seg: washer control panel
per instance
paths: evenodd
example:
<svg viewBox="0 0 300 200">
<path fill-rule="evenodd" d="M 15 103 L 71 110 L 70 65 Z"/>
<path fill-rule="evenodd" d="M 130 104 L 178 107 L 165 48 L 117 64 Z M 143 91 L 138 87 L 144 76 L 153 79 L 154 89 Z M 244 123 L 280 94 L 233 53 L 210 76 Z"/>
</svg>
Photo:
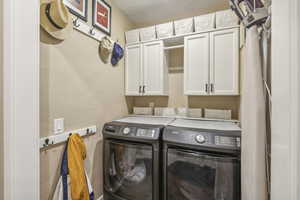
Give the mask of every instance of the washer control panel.
<svg viewBox="0 0 300 200">
<path fill-rule="evenodd" d="M 113 135 L 118 136 L 123 136 L 127 138 L 131 137 L 134 138 L 154 139 L 158 139 L 161 131 L 160 127 L 145 127 L 127 126 L 110 125 L 106 125 L 104 128 L 104 133 L 113 136 Z"/>
<path fill-rule="evenodd" d="M 215 136 L 215 144 L 221 146 L 236 147 L 240 147 L 241 143 L 240 145 L 240 138 L 235 137 L 219 136 Z"/>
</svg>

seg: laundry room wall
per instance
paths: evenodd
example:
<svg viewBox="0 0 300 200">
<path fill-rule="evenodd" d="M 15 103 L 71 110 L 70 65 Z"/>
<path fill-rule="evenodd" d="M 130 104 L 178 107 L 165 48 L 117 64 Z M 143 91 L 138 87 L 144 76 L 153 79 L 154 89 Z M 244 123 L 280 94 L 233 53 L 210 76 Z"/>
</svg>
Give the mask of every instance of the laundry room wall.
<svg viewBox="0 0 300 200">
<path fill-rule="evenodd" d="M 53 135 L 53 120 L 57 118 L 65 118 L 65 130 L 72 130 L 92 125 L 97 125 L 98 131 L 96 135 L 84 139 L 87 149 L 88 155 L 86 161 L 87 170 L 92 182 L 95 192 L 96 199 L 100 197 L 102 193 L 102 140 L 101 135 L 102 127 L 104 123 L 128 114 L 128 108 L 132 106 L 133 99 L 125 98 L 124 91 L 124 58 L 115 68 L 110 64 L 104 64 L 100 59 L 98 53 L 99 42 L 79 32 L 74 31 L 71 37 L 60 43 L 52 39 L 41 29 L 41 38 L 51 44 L 40 43 L 40 105 L 41 137 Z M 57 183 L 61 157 L 64 148 L 64 144 L 41 151 L 40 156 L 41 195 L 39 199 L 44 200 L 50 199 Z M 112 7 L 112 40 L 118 40 L 123 45 L 125 44 L 124 37 L 124 32 L 135 27 L 120 10 L 115 6 L 113 1 L 107 1 Z M 92 12 L 92 1 L 89 1 L 89 13 L 88 17 L 89 23 L 91 26 Z"/>
<path fill-rule="evenodd" d="M 0 199 L 4 199 L 3 193 L 4 189 L 4 155 L 3 150 L 4 152 L 3 143 L 4 138 L 3 121 L 3 52 L 3 22 L 3 18 L 1 15 L 0 26 L 0 70 L 0 114 Z M 3 1 L 0 1 L 0 12 L 2 16 L 3 14 Z"/>
<path fill-rule="evenodd" d="M 156 107 L 181 107 L 198 108 L 221 109 L 225 109 L 232 110 L 232 119 L 239 119 L 240 101 L 240 97 L 236 96 L 217 96 L 213 97 L 195 96 L 188 96 L 190 97 L 184 95 L 183 80 L 184 76 L 183 71 L 169 71 L 169 97 L 134 97 L 134 106 L 141 107 L 148 107 L 150 103 L 154 103 Z M 167 19 L 162 21 L 154 22 L 151 24 L 139 24 L 138 27 L 144 27 L 162 23 L 179 19 L 201 15 L 218 11 L 222 10 L 229 9 L 229 5 L 227 3 L 220 7 L 215 7 L 210 10 L 206 10 L 205 12 L 197 13 L 186 13 L 186 15 L 178 16 L 171 19 Z M 183 49 L 176 49 L 169 52 L 169 67 L 179 68 L 184 66 L 184 57 Z"/>
</svg>

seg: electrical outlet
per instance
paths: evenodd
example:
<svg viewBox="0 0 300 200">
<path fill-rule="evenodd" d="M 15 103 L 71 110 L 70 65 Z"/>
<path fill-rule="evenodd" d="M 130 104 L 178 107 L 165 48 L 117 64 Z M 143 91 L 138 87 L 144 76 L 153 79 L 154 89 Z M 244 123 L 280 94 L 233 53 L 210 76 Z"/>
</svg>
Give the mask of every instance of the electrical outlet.
<svg viewBox="0 0 300 200">
<path fill-rule="evenodd" d="M 64 132 L 64 118 L 60 118 L 58 119 L 54 119 L 54 133 L 56 134 L 60 134 Z"/>
<path fill-rule="evenodd" d="M 155 103 L 154 102 L 150 102 L 149 105 L 149 107 L 154 108 L 155 107 Z"/>
</svg>

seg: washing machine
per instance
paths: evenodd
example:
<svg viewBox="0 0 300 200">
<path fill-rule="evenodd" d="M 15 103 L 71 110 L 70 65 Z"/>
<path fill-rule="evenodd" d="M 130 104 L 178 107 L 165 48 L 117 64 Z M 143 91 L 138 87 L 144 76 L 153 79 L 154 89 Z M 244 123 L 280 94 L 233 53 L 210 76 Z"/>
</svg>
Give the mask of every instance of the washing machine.
<svg viewBox="0 0 300 200">
<path fill-rule="evenodd" d="M 161 153 L 161 138 L 164 128 L 174 120 L 173 118 L 157 117 L 142 117 L 135 116 L 131 117 L 128 117 L 105 124 L 103 130 L 104 145 L 103 146 L 103 156 L 104 160 L 103 167 L 104 186 L 103 190 L 104 196 L 104 200 L 159 200 L 161 195 L 161 168 L 162 164 Z"/>
<path fill-rule="evenodd" d="M 241 130 L 237 123 L 233 122 L 177 119 L 166 127 L 163 134 L 163 200 L 170 200 L 241 200 L 241 174 L 240 161 L 241 155 L 240 151 L 241 147 Z"/>
</svg>

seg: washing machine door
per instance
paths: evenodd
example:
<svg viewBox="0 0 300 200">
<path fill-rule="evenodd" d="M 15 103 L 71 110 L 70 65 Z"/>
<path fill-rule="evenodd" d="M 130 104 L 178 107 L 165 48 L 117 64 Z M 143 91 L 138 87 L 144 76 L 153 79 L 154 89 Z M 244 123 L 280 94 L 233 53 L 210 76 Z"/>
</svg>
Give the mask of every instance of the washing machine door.
<svg viewBox="0 0 300 200">
<path fill-rule="evenodd" d="M 202 153 L 194 151 L 178 149 L 168 149 L 167 156 L 167 162 L 166 171 L 167 178 L 166 182 L 167 186 L 167 192 L 164 199 L 173 200 L 197 200 L 201 199 L 210 200 L 240 200 L 240 162 L 238 158 L 233 156 L 229 156 L 206 153 Z"/>
<path fill-rule="evenodd" d="M 152 164 L 153 153 L 152 146 L 150 145 L 124 142 L 106 141 L 105 144 L 104 177 L 104 189 L 109 193 L 122 199 L 131 200 L 152 200 L 152 180 L 153 180 L 152 176 L 153 170 L 152 171 L 153 162 Z"/>
</svg>

